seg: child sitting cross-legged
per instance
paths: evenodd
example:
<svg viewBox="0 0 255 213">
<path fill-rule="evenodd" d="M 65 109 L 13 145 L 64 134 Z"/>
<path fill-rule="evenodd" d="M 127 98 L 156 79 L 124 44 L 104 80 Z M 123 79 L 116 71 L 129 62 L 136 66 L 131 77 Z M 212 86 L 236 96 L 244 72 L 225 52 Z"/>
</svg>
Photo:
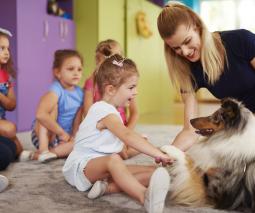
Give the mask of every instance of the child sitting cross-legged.
<svg viewBox="0 0 255 213">
<path fill-rule="evenodd" d="M 76 118 L 80 118 L 79 112 L 83 102 L 83 91 L 78 85 L 82 75 L 83 67 L 83 59 L 77 51 L 67 49 L 65 50 L 58 50 L 56 51 L 53 65 L 54 81 L 49 90 L 41 99 L 36 113 L 36 119 L 33 124 L 32 133 L 32 142 L 38 151 L 33 153 L 23 152 L 20 157 L 21 161 L 27 158 L 37 160 L 41 162 L 47 162 L 54 159 L 68 156 L 72 149 L 73 145 L 73 138 L 78 128 L 79 122 Z"/>
<path fill-rule="evenodd" d="M 137 86 L 139 75 L 135 64 L 132 60 L 124 58 L 116 54 L 104 60 L 95 74 L 95 80 L 102 98 L 90 107 L 86 116 L 80 125 L 76 136 L 73 150 L 68 157 L 62 170 L 66 180 L 70 185 L 74 186 L 80 191 L 85 191 L 89 190 L 87 198 L 94 199 L 106 194 L 120 192 L 124 192 L 144 205 L 145 209 L 149 212 L 163 212 L 165 199 L 169 188 L 170 178 L 168 172 L 162 167 L 135 165 L 126 165 L 121 157 L 121 153 L 126 145 L 152 157 L 160 161 L 165 165 L 171 163 L 172 159 L 151 144 L 139 134 L 124 125 L 117 108 L 127 106 L 137 94 Z"/>
</svg>

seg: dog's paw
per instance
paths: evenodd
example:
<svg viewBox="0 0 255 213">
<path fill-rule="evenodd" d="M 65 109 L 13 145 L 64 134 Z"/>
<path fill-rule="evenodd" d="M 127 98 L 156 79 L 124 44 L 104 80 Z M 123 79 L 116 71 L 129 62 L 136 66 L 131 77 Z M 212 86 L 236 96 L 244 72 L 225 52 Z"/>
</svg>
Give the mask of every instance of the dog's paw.
<svg viewBox="0 0 255 213">
<path fill-rule="evenodd" d="M 179 161 L 180 160 L 185 160 L 185 153 L 179 149 L 172 145 L 165 145 L 161 147 L 160 146 L 160 150 L 168 155 L 173 158 Z"/>
</svg>

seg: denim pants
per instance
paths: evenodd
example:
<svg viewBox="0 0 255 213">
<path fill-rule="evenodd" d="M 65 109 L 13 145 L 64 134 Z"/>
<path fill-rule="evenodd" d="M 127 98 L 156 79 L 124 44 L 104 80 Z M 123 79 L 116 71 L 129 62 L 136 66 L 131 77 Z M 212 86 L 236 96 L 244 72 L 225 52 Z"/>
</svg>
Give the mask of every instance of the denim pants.
<svg viewBox="0 0 255 213">
<path fill-rule="evenodd" d="M 14 142 L 7 138 L 2 136 L 0 136 L 0 171 L 6 169 L 9 164 L 13 161 L 15 160 L 16 156 L 16 144 Z"/>
</svg>

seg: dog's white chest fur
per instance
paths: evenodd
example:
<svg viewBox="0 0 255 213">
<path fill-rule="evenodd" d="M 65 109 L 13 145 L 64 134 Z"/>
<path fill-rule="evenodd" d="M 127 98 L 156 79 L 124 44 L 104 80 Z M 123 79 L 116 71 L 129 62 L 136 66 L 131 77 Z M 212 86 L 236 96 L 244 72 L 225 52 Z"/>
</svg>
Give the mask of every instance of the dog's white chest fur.
<svg viewBox="0 0 255 213">
<path fill-rule="evenodd" d="M 229 164 L 230 161 L 243 161 L 247 162 L 255 158 L 255 117 L 251 116 L 243 132 L 239 133 L 238 132 L 230 137 L 225 136 L 224 132 L 219 135 L 208 138 L 203 138 L 196 144 L 195 144 L 189 149 L 187 153 L 194 161 L 197 166 L 202 169 L 206 171 L 207 169 L 217 167 L 221 167 Z"/>
<path fill-rule="evenodd" d="M 255 184 L 254 178 L 255 164 L 255 118 L 253 114 L 238 101 L 231 99 L 227 99 L 222 102 L 222 106 L 210 116 L 192 119 L 191 124 L 199 133 L 209 137 L 204 137 L 191 147 L 186 153 L 171 145 L 161 146 L 161 150 L 177 160 L 173 164 L 167 167 L 171 177 L 170 194 L 170 200 L 175 204 L 189 206 L 201 206 L 214 205 L 221 208 L 234 209 L 240 206 L 245 205 L 250 208 L 255 212 L 255 194 L 254 190 Z M 206 130 L 211 130 L 212 134 L 204 134 Z"/>
</svg>

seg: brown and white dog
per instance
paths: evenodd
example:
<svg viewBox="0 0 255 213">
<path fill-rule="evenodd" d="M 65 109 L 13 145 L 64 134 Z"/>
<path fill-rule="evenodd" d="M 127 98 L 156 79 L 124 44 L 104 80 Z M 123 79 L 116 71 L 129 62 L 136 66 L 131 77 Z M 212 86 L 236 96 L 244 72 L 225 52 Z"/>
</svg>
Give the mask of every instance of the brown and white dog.
<svg viewBox="0 0 255 213">
<path fill-rule="evenodd" d="M 255 116 L 243 105 L 234 99 L 227 98 L 222 101 L 221 108 L 208 117 L 195 118 L 190 121 L 197 133 L 204 136 L 185 153 L 171 145 L 166 145 L 160 148 L 162 151 L 177 159 L 168 169 L 172 180 L 169 191 L 170 199 L 173 204 L 198 207 L 201 206 L 213 206 L 217 208 L 228 209 L 232 209 L 243 208 L 255 211 Z"/>
</svg>

